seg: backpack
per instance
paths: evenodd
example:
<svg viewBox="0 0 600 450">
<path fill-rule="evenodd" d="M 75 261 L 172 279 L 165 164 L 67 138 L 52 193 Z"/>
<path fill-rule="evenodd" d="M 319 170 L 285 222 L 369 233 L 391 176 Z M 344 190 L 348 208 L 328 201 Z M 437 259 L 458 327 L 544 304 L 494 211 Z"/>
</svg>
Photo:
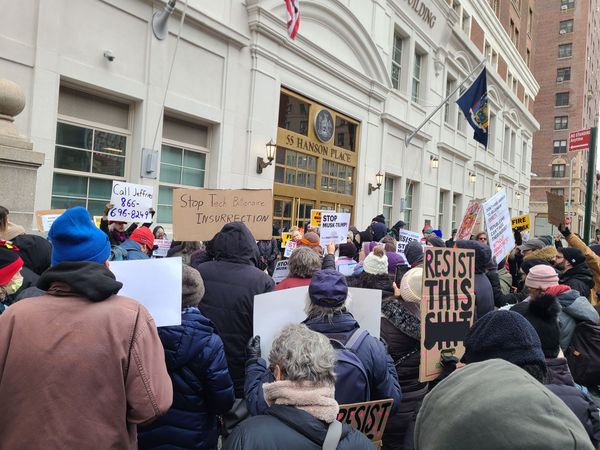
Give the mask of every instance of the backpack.
<svg viewBox="0 0 600 450">
<path fill-rule="evenodd" d="M 124 249 L 119 246 L 111 246 L 109 261 L 119 261 L 128 260 L 128 250 Z"/>
<path fill-rule="evenodd" d="M 336 401 L 340 404 L 349 404 L 370 401 L 370 385 L 366 370 L 362 362 L 357 356 L 356 351 L 369 334 L 367 331 L 359 328 L 351 335 L 345 344 L 331 335 L 328 335 L 331 344 L 335 350 L 337 360 L 335 370 L 336 376 L 335 395 Z"/>
<path fill-rule="evenodd" d="M 587 322 L 579 322 L 576 326 L 569 346 L 565 355 L 568 363 L 569 368 L 576 383 L 586 386 L 594 386 L 599 384 L 600 376 L 600 326 Z"/>
</svg>

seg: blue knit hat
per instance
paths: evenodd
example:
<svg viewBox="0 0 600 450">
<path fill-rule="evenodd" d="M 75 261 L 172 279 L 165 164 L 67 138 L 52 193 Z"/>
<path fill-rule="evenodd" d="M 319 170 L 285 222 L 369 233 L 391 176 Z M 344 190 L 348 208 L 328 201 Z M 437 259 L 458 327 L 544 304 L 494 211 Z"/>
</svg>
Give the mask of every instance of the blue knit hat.
<svg viewBox="0 0 600 450">
<path fill-rule="evenodd" d="M 464 342 L 465 349 L 464 360 L 467 364 L 492 359 L 503 359 L 518 366 L 529 364 L 538 364 L 546 370 L 545 358 L 537 332 L 525 317 L 515 311 L 497 310 L 488 313 L 481 317 L 468 332 Z"/>
<path fill-rule="evenodd" d="M 320 306 L 334 308 L 342 306 L 347 298 L 348 292 L 348 288 L 345 276 L 336 270 L 328 269 L 315 272 L 312 277 L 308 292 L 312 303 Z"/>
<path fill-rule="evenodd" d="M 98 228 L 95 225 L 90 218 L 88 211 L 82 207 L 74 207 L 66 211 L 55 220 L 48 234 L 48 238 L 53 245 L 51 259 L 51 264 L 54 265 L 64 262 L 81 262 L 88 261 L 103 264 L 110 258 L 110 243 L 106 234 Z"/>
</svg>

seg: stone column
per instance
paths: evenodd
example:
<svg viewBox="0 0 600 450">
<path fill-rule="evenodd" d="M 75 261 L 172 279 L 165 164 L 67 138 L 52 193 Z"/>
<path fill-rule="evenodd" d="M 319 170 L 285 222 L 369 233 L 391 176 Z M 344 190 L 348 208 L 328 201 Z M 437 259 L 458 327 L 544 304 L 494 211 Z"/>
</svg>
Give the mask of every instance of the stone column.
<svg viewBox="0 0 600 450">
<path fill-rule="evenodd" d="M 22 90 L 16 83 L 0 78 L 0 204 L 10 210 L 10 220 L 15 223 L 24 226 L 27 231 L 32 230 L 37 169 L 43 164 L 45 155 L 42 153 L 33 151 L 33 145 L 28 138 L 20 136 L 14 124 L 14 117 L 21 113 L 25 106 L 25 96 Z"/>
</svg>

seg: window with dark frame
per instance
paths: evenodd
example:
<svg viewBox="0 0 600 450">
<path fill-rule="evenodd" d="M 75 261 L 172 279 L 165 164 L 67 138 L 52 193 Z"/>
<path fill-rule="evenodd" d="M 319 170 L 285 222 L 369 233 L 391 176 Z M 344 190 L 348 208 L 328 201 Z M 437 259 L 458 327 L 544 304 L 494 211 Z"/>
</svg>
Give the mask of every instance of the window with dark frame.
<svg viewBox="0 0 600 450">
<path fill-rule="evenodd" d="M 569 92 L 560 92 L 555 94 L 555 106 L 560 107 L 569 105 Z"/>
<path fill-rule="evenodd" d="M 554 120 L 554 129 L 557 130 L 564 130 L 568 129 L 568 116 L 556 116 Z"/>
<path fill-rule="evenodd" d="M 566 165 L 564 164 L 553 164 L 552 167 L 552 177 L 555 178 L 563 178 L 565 177 L 565 173 Z"/>
<path fill-rule="evenodd" d="M 558 48 L 558 58 L 564 58 L 571 57 L 572 55 L 572 43 L 568 43 L 564 44 L 560 44 Z"/>
<path fill-rule="evenodd" d="M 561 68 L 557 68 L 557 82 L 561 82 L 568 81 L 571 79 L 571 67 L 565 67 Z"/>
<path fill-rule="evenodd" d="M 553 153 L 556 154 L 562 154 L 567 153 L 567 140 L 554 140 L 553 143 Z"/>
</svg>

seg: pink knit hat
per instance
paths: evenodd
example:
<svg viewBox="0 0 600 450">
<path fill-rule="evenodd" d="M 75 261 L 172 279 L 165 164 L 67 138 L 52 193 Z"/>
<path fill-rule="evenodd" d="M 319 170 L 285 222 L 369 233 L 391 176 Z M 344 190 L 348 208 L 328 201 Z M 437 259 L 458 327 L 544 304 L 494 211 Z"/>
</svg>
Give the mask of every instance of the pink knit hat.
<svg viewBox="0 0 600 450">
<path fill-rule="evenodd" d="M 551 266 L 545 265 L 538 265 L 531 268 L 528 274 L 526 279 L 525 284 L 528 288 L 540 289 L 544 290 L 552 286 L 558 285 L 558 276 L 555 270 Z"/>
</svg>

